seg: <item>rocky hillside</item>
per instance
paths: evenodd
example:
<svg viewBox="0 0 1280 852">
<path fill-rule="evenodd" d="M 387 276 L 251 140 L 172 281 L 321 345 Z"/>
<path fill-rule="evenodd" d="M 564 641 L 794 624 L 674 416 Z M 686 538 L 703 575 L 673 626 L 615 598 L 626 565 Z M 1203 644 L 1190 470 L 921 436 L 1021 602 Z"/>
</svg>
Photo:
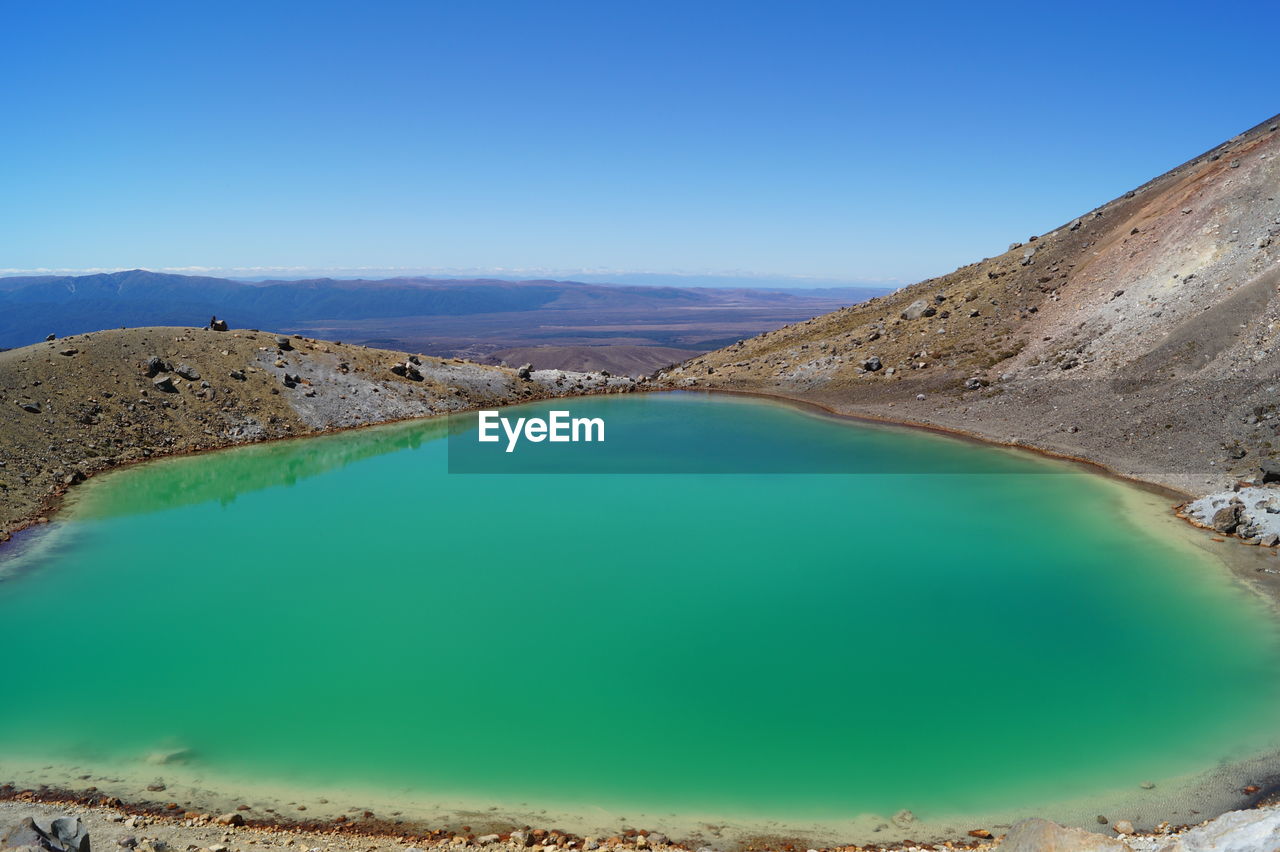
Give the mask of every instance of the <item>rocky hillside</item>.
<svg viewBox="0 0 1280 852">
<path fill-rule="evenodd" d="M 1048 232 L 1013 243 L 1005 253 L 858 305 L 780 329 L 686 362 L 660 379 L 672 386 L 752 391 L 805 399 L 844 412 L 933 425 L 1095 460 L 1124 473 L 1196 494 L 1226 486 L 1236 477 L 1250 476 L 1280 449 L 1277 388 L 1280 374 L 1280 116 L 1253 128 L 1177 168 Z"/>
<path fill-rule="evenodd" d="M 68 487 L 100 470 L 146 458 L 559 395 L 633 389 L 633 380 L 592 373 L 517 370 L 261 332 L 162 327 L 88 333 L 54 340 L 0 353 L 0 540 L 53 506 Z"/>
</svg>

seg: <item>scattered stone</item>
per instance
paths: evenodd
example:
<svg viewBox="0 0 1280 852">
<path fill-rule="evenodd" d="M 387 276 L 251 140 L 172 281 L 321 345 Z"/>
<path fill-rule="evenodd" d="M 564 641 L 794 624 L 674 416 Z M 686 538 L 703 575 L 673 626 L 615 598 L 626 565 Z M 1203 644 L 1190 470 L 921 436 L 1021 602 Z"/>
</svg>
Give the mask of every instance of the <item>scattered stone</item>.
<svg viewBox="0 0 1280 852">
<path fill-rule="evenodd" d="M 154 355 L 149 357 L 146 363 L 146 373 L 147 377 L 153 377 L 159 373 L 169 371 L 169 366 L 159 357 Z"/>
<path fill-rule="evenodd" d="M 200 380 L 201 376 L 195 369 L 186 364 L 181 364 L 173 370 L 176 374 L 185 379 L 192 381 Z"/>
<path fill-rule="evenodd" d="M 232 379 L 238 381 L 246 381 L 246 376 L 244 372 L 240 370 L 231 370 L 228 375 Z"/>
<path fill-rule="evenodd" d="M 651 832 L 648 836 L 648 840 L 651 845 L 669 845 L 670 841 L 668 836 L 659 832 Z"/>
<path fill-rule="evenodd" d="M 1131 822 L 1127 820 L 1119 820 L 1114 823 L 1112 827 L 1117 834 L 1124 835 L 1132 835 L 1135 833 L 1135 829 Z"/>
<path fill-rule="evenodd" d="M 167 393 L 174 393 L 177 389 L 169 375 L 155 377 L 152 382 L 153 386 L 158 390 Z"/>
<path fill-rule="evenodd" d="M 230 812 L 221 815 L 216 818 L 215 822 L 220 825 L 237 826 L 241 826 L 245 824 L 245 820 L 241 814 L 237 812 Z"/>
<path fill-rule="evenodd" d="M 518 830 L 510 833 L 510 843 L 518 848 L 525 848 L 533 845 L 533 839 L 530 834 L 522 830 Z"/>
</svg>

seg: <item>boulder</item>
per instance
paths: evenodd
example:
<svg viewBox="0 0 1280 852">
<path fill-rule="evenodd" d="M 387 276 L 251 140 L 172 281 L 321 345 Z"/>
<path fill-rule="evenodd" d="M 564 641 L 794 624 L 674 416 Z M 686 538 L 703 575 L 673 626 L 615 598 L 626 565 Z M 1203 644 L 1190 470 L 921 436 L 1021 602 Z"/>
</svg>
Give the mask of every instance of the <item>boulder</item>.
<svg viewBox="0 0 1280 852">
<path fill-rule="evenodd" d="M 78 354 L 79 350 L 77 348 L 71 347 L 61 350 L 60 351 L 60 355 L 69 357 Z"/>
<path fill-rule="evenodd" d="M 172 371 L 178 375 L 185 379 L 192 381 L 200 380 L 201 376 L 194 368 L 186 364 L 181 364 Z"/>
<path fill-rule="evenodd" d="M 924 300 L 916 300 L 909 305 L 900 315 L 902 319 L 909 320 L 913 320 L 933 314 L 927 312 L 935 310 Z"/>
<path fill-rule="evenodd" d="M 234 812 L 230 812 L 216 817 L 215 823 L 222 825 L 235 826 L 240 826 L 244 825 L 244 818 L 240 813 Z"/>
<path fill-rule="evenodd" d="M 526 363 L 521 366 L 517 371 L 518 378 L 525 380 L 531 380 L 532 364 Z"/>
<path fill-rule="evenodd" d="M 1192 829 L 1160 848 L 1159 852 L 1244 852 L 1257 852 L 1280 849 L 1280 810 L 1270 808 L 1228 812 L 1204 825 Z"/>
<path fill-rule="evenodd" d="M 522 830 L 518 830 L 510 833 L 510 843 L 518 848 L 528 847 L 533 845 L 533 839 L 530 834 Z"/>
<path fill-rule="evenodd" d="M 883 364 L 879 356 L 871 356 L 863 361 L 861 365 L 863 369 L 869 372 L 876 372 L 882 369 Z"/>
<path fill-rule="evenodd" d="M 999 847 L 1000 852 L 1108 852 L 1112 850 L 1127 850 L 1126 846 L 1117 839 L 1076 828 L 1069 828 L 1045 819 L 1034 818 L 1022 820 L 1014 824 Z"/>
<path fill-rule="evenodd" d="M 1265 460 L 1260 465 L 1260 480 L 1261 484 L 1276 483 L 1280 483 L 1280 460 Z"/>
<path fill-rule="evenodd" d="M 1240 505 L 1232 503 L 1217 510 L 1211 518 L 1210 524 L 1214 530 L 1223 533 L 1233 533 L 1240 524 Z"/>
<path fill-rule="evenodd" d="M 38 414 L 42 412 L 41 405 L 37 402 L 29 400 L 17 401 L 17 405 L 23 410 L 29 413 Z"/>
<path fill-rule="evenodd" d="M 147 377 L 153 377 L 161 372 L 169 372 L 169 365 L 159 357 L 153 355 L 147 359 L 145 370 Z"/>
<path fill-rule="evenodd" d="M 152 383 L 155 389 L 167 393 L 173 393 L 177 390 L 170 376 L 166 375 L 164 376 L 159 376 L 153 379 Z"/>
<path fill-rule="evenodd" d="M 289 337 L 283 335 L 275 337 L 275 343 L 280 350 L 289 350 L 293 348 Z"/>
<path fill-rule="evenodd" d="M 65 817 L 56 818 L 45 826 L 40 825 L 28 817 L 12 828 L 0 839 L 0 848 L 32 847 L 50 852 L 90 852 L 90 841 L 88 831 L 84 824 L 79 818 Z"/>
<path fill-rule="evenodd" d="M 225 320 L 220 320 L 215 316 L 210 319 L 209 327 L 211 330 L 216 331 L 224 332 L 229 330 L 229 326 Z"/>
</svg>

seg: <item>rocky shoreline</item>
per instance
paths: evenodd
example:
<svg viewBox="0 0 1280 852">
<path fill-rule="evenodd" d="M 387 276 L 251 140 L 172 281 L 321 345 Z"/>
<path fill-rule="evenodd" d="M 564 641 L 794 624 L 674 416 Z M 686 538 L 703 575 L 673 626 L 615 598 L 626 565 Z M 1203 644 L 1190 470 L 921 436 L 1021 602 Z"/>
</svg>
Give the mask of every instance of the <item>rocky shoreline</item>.
<svg viewBox="0 0 1280 852">
<path fill-rule="evenodd" d="M 94 843 L 100 852 L 240 852 L 276 848 L 293 852 L 412 852 L 427 849 L 529 850 L 533 852 L 721 852 L 728 847 L 746 852 L 913 852 L 998 849 L 1009 852 L 1253 852 L 1276 848 L 1280 841 L 1280 805 L 1273 797 L 1253 808 L 1233 811 L 1195 825 L 1159 825 L 1154 832 L 1138 832 L 1125 820 L 1114 823 L 1109 834 L 1091 832 L 1039 818 L 1023 819 L 999 834 L 983 829 L 970 830 L 968 838 L 935 842 L 900 841 L 882 844 L 811 845 L 786 835 L 761 835 L 708 846 L 702 838 L 679 839 L 642 828 L 627 828 L 608 836 L 593 836 L 531 825 L 455 825 L 434 828 L 365 811 L 331 821 L 255 814 L 245 805 L 222 813 L 190 811 L 174 803 L 163 805 L 136 805 L 94 791 L 78 793 L 46 787 L 27 788 L 0 783 L 0 848 L 36 852 L 88 852 Z"/>
</svg>

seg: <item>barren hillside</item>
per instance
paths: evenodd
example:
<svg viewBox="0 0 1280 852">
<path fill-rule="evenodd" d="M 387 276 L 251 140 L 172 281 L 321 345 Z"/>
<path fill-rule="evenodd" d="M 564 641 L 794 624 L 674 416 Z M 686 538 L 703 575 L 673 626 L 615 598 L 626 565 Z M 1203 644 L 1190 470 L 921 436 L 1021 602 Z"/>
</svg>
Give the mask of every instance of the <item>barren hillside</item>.
<svg viewBox="0 0 1280 852">
<path fill-rule="evenodd" d="M 0 541 L 54 504 L 66 489 L 97 471 L 147 458 L 539 398 L 576 393 L 631 390 L 633 380 L 590 373 L 539 371 L 522 376 L 517 370 L 263 332 L 161 327 L 96 332 L 57 339 L 0 353 Z"/>
<path fill-rule="evenodd" d="M 1150 182 L 1051 231 L 1011 245 L 1007 252 L 885 296 L 745 341 L 687 362 L 661 379 L 674 386 L 754 391 L 810 400 L 840 411 L 951 428 L 1006 442 L 1016 442 L 1096 460 L 1117 470 L 1195 494 L 1226 485 L 1235 475 L 1249 475 L 1280 447 L 1277 384 L 1280 378 L 1280 141 L 1279 118 L 1269 120 Z"/>
</svg>

